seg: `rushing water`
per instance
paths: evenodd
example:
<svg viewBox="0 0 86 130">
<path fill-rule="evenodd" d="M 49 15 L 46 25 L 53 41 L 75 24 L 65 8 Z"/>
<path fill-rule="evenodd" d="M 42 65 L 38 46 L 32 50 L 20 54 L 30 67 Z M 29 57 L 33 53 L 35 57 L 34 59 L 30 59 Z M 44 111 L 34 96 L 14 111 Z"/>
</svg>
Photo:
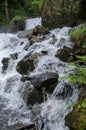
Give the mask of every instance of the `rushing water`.
<svg viewBox="0 0 86 130">
<path fill-rule="evenodd" d="M 48 54 L 39 58 L 35 70 L 30 74 L 33 75 L 43 72 L 56 72 L 58 73 L 60 77 L 66 76 L 69 72 L 70 73 L 72 68 L 67 66 L 66 63 L 65 63 L 61 61 L 57 58 L 55 58 L 55 54 L 57 50 L 57 49 L 62 48 L 63 45 L 66 45 L 72 47 L 72 45 L 70 41 L 69 42 L 68 32 L 70 28 L 65 27 L 61 29 L 55 29 L 51 31 L 51 34 L 55 34 L 57 40 L 54 45 L 50 43 L 52 39 L 50 38 L 43 41 L 39 43 L 36 43 L 29 47 L 28 51 L 27 51 L 23 48 L 27 45 L 28 41 L 27 39 L 21 39 L 17 37 L 17 34 L 12 34 L 6 33 L 8 34 L 1 33 L 0 36 L 0 62 L 1 62 L 4 57 L 8 57 L 11 58 L 8 68 L 6 72 L 7 73 L 2 73 L 2 63 L 0 63 L 0 125 L 0 130 L 14 130 L 9 126 L 11 126 L 17 123 L 21 123 L 26 124 L 31 123 L 30 115 L 30 111 L 29 109 L 23 100 L 22 96 L 22 92 L 24 87 L 24 83 L 20 81 L 21 76 L 16 70 L 16 66 L 17 64 L 28 52 L 33 51 L 33 53 L 38 52 L 40 53 L 43 49 L 44 50 L 48 51 Z M 64 117 L 72 110 L 72 106 L 75 102 L 77 98 L 77 90 L 73 88 L 73 92 L 72 96 L 68 97 L 64 100 L 56 98 L 56 94 L 64 87 L 64 80 L 63 82 L 62 79 L 56 87 L 52 95 L 48 95 L 47 101 L 46 101 L 40 105 L 41 107 L 41 111 L 40 115 L 39 120 L 42 120 L 44 124 L 44 127 L 38 129 L 49 130 L 68 130 L 68 129 L 65 125 Z M 26 29 L 27 30 L 32 28 L 39 24 L 40 25 L 41 25 L 41 21 L 40 17 L 35 19 L 31 19 L 27 20 Z M 12 56 L 10 55 L 16 53 L 18 53 L 18 59 L 14 60 L 10 57 Z M 68 82 L 67 79 L 65 82 Z"/>
</svg>

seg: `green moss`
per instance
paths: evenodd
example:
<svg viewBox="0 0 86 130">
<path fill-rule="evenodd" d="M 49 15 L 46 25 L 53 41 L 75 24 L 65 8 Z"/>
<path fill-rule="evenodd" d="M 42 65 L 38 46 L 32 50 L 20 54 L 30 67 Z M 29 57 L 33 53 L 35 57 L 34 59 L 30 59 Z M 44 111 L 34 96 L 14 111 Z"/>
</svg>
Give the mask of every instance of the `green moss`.
<svg viewBox="0 0 86 130">
<path fill-rule="evenodd" d="M 86 27 L 82 28 L 81 28 L 74 31 L 70 33 L 70 40 L 73 42 L 77 43 L 77 45 L 85 45 L 86 48 Z"/>
</svg>

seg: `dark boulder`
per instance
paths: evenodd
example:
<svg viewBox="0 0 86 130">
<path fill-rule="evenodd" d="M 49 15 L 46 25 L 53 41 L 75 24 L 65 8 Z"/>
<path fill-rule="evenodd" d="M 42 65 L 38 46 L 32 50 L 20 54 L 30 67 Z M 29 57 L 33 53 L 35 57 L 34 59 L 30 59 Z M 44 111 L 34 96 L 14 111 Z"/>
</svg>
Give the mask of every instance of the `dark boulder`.
<svg viewBox="0 0 86 130">
<path fill-rule="evenodd" d="M 33 53 L 35 54 L 27 55 L 20 61 L 18 63 L 16 67 L 16 70 L 21 74 L 27 74 L 30 72 L 28 71 L 33 71 L 35 69 L 35 65 L 34 64 L 37 60 L 37 58 L 41 55 L 38 53 Z"/>
<path fill-rule="evenodd" d="M 56 85 L 58 81 L 58 74 L 51 72 L 45 72 L 47 73 L 38 74 L 31 77 L 29 77 L 32 84 L 36 89 L 41 90 L 42 90 L 44 87 L 47 92 L 52 92 L 56 86 Z"/>
<path fill-rule="evenodd" d="M 42 92 L 38 90 L 33 87 L 32 89 L 30 83 L 31 82 L 26 82 L 24 86 L 24 90 L 22 95 L 24 100 L 27 104 L 28 105 L 33 105 L 37 103 L 38 103 L 38 104 L 43 102 L 43 93 Z"/>
<path fill-rule="evenodd" d="M 4 57 L 1 62 L 2 62 L 3 66 L 2 67 L 2 72 L 6 72 L 7 69 L 9 64 L 10 58 L 6 57 Z"/>
<path fill-rule="evenodd" d="M 25 30 L 20 32 L 18 35 L 19 38 L 27 38 L 28 36 L 28 38 L 32 36 L 33 34 L 33 29 L 29 29 L 31 30 Z"/>
<path fill-rule="evenodd" d="M 72 54 L 72 49 L 68 47 L 64 46 L 64 47 L 58 50 L 57 51 L 55 56 L 59 58 L 61 60 L 65 62 L 69 62 L 73 61 L 74 58 Z"/>
</svg>

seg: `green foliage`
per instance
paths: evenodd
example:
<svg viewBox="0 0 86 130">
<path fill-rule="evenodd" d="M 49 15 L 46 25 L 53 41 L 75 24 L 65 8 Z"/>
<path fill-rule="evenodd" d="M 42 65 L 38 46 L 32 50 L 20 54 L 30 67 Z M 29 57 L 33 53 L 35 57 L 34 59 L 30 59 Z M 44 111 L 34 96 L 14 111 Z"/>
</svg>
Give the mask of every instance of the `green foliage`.
<svg viewBox="0 0 86 130">
<path fill-rule="evenodd" d="M 74 69 L 72 74 L 70 74 L 68 78 L 69 78 L 70 83 L 79 82 L 86 84 L 86 67 L 85 66 L 81 66 L 77 65 L 76 69 Z"/>
<path fill-rule="evenodd" d="M 76 55 L 76 59 L 77 58 L 79 62 L 86 63 L 86 56 L 84 55 L 85 56 Z"/>
<path fill-rule="evenodd" d="M 74 31 L 70 33 L 70 40 L 73 42 L 77 43 L 77 45 L 86 45 L 86 27 L 82 28 L 81 28 Z"/>
<path fill-rule="evenodd" d="M 85 113 L 86 113 L 86 97 L 81 103 L 76 106 L 76 107 L 80 112 Z"/>
</svg>

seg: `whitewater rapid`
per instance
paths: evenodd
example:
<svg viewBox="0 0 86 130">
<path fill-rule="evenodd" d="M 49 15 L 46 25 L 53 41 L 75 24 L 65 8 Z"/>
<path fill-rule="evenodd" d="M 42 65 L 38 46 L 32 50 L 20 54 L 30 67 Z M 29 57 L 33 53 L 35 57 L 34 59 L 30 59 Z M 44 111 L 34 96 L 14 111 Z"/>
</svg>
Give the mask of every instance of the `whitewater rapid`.
<svg viewBox="0 0 86 130">
<path fill-rule="evenodd" d="M 21 75 L 16 71 L 16 66 L 19 61 L 29 52 L 31 51 L 40 53 L 43 49 L 44 50 L 48 51 L 48 54 L 40 57 L 37 64 L 35 65 L 36 67 L 34 71 L 30 73 L 30 75 L 34 75 L 38 73 L 38 74 L 44 72 L 56 72 L 58 73 L 60 78 L 64 77 L 65 76 L 72 71 L 72 68 L 70 67 L 65 63 L 61 61 L 57 58 L 56 59 L 55 54 L 58 49 L 63 47 L 63 45 L 68 45 L 66 46 L 72 47 L 72 43 L 69 40 L 68 32 L 70 28 L 66 27 L 63 27 L 65 28 L 51 30 L 51 34 L 53 34 L 56 36 L 57 40 L 54 45 L 50 44 L 51 38 L 50 38 L 38 43 L 36 43 L 29 47 L 28 51 L 24 49 L 27 44 L 29 44 L 29 43 L 28 39 L 21 39 L 15 34 L 4 33 L 0 33 L 0 115 L 4 116 L 3 117 L 2 120 L 0 117 L 1 122 L 0 123 L 0 130 L 7 130 L 13 125 L 17 123 L 21 123 L 26 124 L 31 123 L 30 115 L 30 111 L 27 105 L 24 101 L 21 94 L 24 88 L 24 83 L 19 79 L 21 79 Z M 72 107 L 76 101 L 77 97 L 77 89 L 73 89 L 73 95 L 68 98 L 64 100 L 60 99 L 59 101 L 54 94 L 59 92 L 58 91 L 63 87 L 64 80 L 60 80 L 58 85 L 56 87 L 52 95 L 48 95 L 47 100 L 39 106 L 41 106 L 41 111 L 40 116 L 43 120 L 44 126 L 43 130 L 68 130 L 68 126 L 65 126 L 65 121 L 64 119 L 67 114 L 72 110 Z M 24 30 L 28 30 L 35 27 L 37 24 L 41 25 L 41 18 L 38 18 L 34 19 L 30 19 L 26 20 L 26 29 Z M 10 58 L 9 66 L 8 67 L 6 72 L 2 74 L 2 60 L 5 56 L 6 57 Z M 11 58 L 11 54 L 15 54 L 13 53 L 18 53 L 18 59 L 14 60 Z M 61 39 L 65 39 L 65 43 L 61 42 Z M 59 64 L 63 64 L 60 67 Z M 65 82 L 68 82 L 67 78 Z M 10 127 L 8 129 L 7 125 L 8 126 Z M 36 46 L 35 48 L 34 50 L 34 46 Z"/>
</svg>

